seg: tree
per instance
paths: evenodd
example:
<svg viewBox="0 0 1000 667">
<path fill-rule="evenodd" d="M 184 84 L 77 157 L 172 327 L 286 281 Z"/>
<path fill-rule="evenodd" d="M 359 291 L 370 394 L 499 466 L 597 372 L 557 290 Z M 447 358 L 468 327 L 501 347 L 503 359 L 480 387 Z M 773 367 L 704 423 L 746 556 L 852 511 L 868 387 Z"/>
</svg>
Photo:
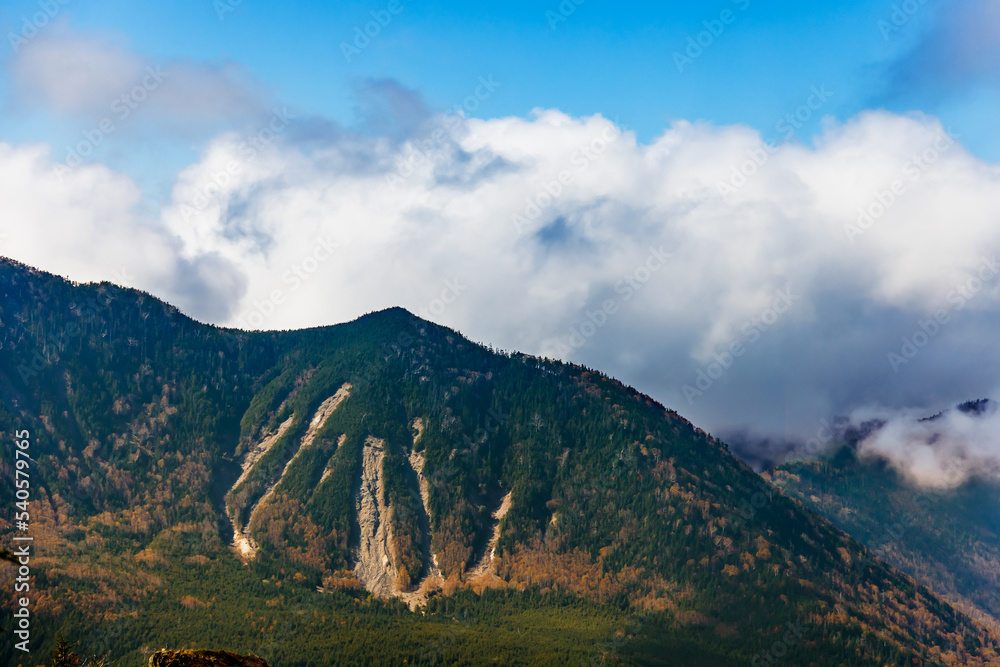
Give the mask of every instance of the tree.
<svg viewBox="0 0 1000 667">
<path fill-rule="evenodd" d="M 68 643 L 62 635 L 57 633 L 56 644 L 52 654 L 51 667 L 80 667 L 82 662 L 79 656 L 71 650 L 75 646 Z"/>
</svg>

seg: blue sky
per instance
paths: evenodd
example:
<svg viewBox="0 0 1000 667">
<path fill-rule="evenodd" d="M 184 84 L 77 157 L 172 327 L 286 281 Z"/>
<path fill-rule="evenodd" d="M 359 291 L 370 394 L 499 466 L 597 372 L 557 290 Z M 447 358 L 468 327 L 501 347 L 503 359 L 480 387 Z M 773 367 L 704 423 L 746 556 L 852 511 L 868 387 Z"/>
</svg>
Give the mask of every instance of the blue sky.
<svg viewBox="0 0 1000 667">
<path fill-rule="evenodd" d="M 822 419 L 912 408 L 934 412 L 998 390 L 1000 281 L 991 270 L 953 313 L 953 298 L 1000 255 L 1000 1 L 876 0 L 827 3 L 727 0 L 700 3 L 522 2 L 290 2 L 211 0 L 145 3 L 116 0 L 8 0 L 0 15 L 0 253 L 80 281 L 108 279 L 155 293 L 205 322 L 277 330 L 342 322 L 382 307 L 399 306 L 500 347 L 556 357 L 604 369 L 718 433 L 761 434 L 776 443 L 813 434 Z M 943 308 L 949 323 L 915 356 L 912 341 Z M 739 342 L 746 350 L 730 364 L 725 355 Z"/>
<path fill-rule="evenodd" d="M 798 140 L 809 141 L 824 115 L 843 120 L 864 109 L 920 110 L 940 116 L 981 157 L 1000 159 L 1000 141 L 991 127 L 998 100 L 997 90 L 972 85 L 962 90 L 901 93 L 893 91 L 893 70 L 932 28 L 944 4 L 927 0 L 890 31 L 884 28 L 899 3 L 862 1 L 815 3 L 750 0 L 685 3 L 536 2 L 478 3 L 399 1 L 400 10 L 367 47 L 347 61 L 341 44 L 354 42 L 354 30 L 372 20 L 371 12 L 385 12 L 389 2 L 294 2 L 280 5 L 250 0 L 231 6 L 204 0 L 157 3 L 73 0 L 62 7 L 57 18 L 75 30 L 103 34 L 128 46 L 153 62 L 179 58 L 241 65 L 282 103 L 349 125 L 356 120 L 354 90 L 359 80 L 389 78 L 422 94 L 433 109 L 450 109 L 470 95 L 479 77 L 492 75 L 503 87 L 471 115 L 483 117 L 526 116 L 534 107 L 557 108 L 575 117 L 600 113 L 635 131 L 641 141 L 650 141 L 676 119 L 703 120 L 722 125 L 745 123 L 777 139 L 776 123 L 806 102 L 813 86 L 825 86 L 834 96 L 795 133 Z M 22 117 L 7 118 L 7 136 L 27 140 L 61 138 L 73 129 L 57 119 L 46 122 Z M 5 34 L 39 11 L 38 1 L 5 2 L 0 18 Z M 701 32 L 706 47 L 679 71 L 676 59 Z M 723 12 L 730 12 L 728 24 L 719 22 Z"/>
</svg>

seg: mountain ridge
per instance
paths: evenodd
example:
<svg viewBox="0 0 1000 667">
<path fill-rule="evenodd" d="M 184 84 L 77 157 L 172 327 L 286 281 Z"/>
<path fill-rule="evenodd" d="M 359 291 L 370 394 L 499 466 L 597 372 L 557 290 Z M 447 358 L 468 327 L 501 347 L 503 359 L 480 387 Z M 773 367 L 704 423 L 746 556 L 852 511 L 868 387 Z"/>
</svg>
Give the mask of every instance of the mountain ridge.
<svg viewBox="0 0 1000 667">
<path fill-rule="evenodd" d="M 486 627 L 468 626 L 465 644 L 434 649 L 442 656 L 481 656 L 485 646 L 515 663 L 563 661 L 599 644 L 606 624 L 643 613 L 643 629 L 612 652 L 620 661 L 653 665 L 666 647 L 696 646 L 705 663 L 736 664 L 764 656 L 781 642 L 789 623 L 811 629 L 782 651 L 803 664 L 988 664 L 1000 650 L 994 637 L 914 582 L 874 559 L 868 550 L 785 496 L 730 453 L 728 447 L 653 399 L 591 369 L 516 353 L 500 353 L 394 307 L 345 324 L 290 332 L 247 332 L 202 325 L 154 297 L 106 284 L 76 285 L 10 262 L 1 262 L 0 428 L 28 427 L 35 436 L 39 503 L 33 525 L 49 546 L 38 577 L 37 619 L 49 629 L 86 610 L 122 622 L 120 609 L 134 605 L 136 615 L 119 648 L 131 660 L 149 640 L 186 627 L 196 644 L 256 653 L 277 664 L 311 664 L 336 646 L 356 657 L 372 654 L 345 630 L 314 637 L 305 630 L 322 617 L 369 628 L 370 638 L 392 623 L 401 639 L 381 659 L 414 658 L 428 647 L 427 631 L 461 604 L 486 619 L 503 607 L 536 637 L 528 654 L 515 643 L 490 644 Z M 423 616 L 412 616 L 405 601 L 368 596 L 355 545 L 382 530 L 377 558 L 403 596 L 420 590 Z M 268 651 L 253 631 L 272 610 L 305 618 L 296 641 Z M 567 608 L 573 619 L 598 618 L 588 630 L 555 634 L 554 608 Z M 231 547 L 234 527 L 245 531 L 259 550 L 246 564 Z M 237 593 L 261 604 L 253 618 L 239 617 Z M 362 499 L 378 516 L 364 531 L 357 519 L 360 494 Z M 190 567 L 214 572 L 214 582 L 191 577 Z M 350 388 L 333 409 L 328 401 L 349 384 Z"/>
<path fill-rule="evenodd" d="M 874 423 L 861 430 L 848 429 L 834 438 L 830 449 L 814 461 L 794 461 L 783 464 L 765 473 L 776 485 L 859 540 L 892 565 L 907 572 L 958 607 L 995 630 L 1000 630 L 1000 517 L 1000 483 L 986 470 L 953 487 L 938 488 L 916 484 L 885 457 L 873 451 L 862 452 L 861 442 L 877 433 L 885 424 Z M 978 399 L 958 404 L 954 411 L 981 418 L 997 406 L 991 399 Z M 922 425 L 943 419 L 944 411 L 915 420 Z"/>
</svg>

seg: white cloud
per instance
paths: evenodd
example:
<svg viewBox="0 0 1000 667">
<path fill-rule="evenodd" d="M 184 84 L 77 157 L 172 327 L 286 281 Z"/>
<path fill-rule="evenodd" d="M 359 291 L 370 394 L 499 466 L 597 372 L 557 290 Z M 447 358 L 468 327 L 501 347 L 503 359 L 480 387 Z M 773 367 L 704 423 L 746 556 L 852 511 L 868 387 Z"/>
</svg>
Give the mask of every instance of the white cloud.
<svg viewBox="0 0 1000 667">
<path fill-rule="evenodd" d="M 197 61 L 153 58 L 133 51 L 106 35 L 77 32 L 56 24 L 22 47 L 8 66 L 17 102 L 24 109 L 46 108 L 57 115 L 97 121 L 103 118 L 119 122 L 141 108 L 140 117 L 165 129 L 178 132 L 204 131 L 256 119 L 267 112 L 267 94 L 243 68 L 231 63 L 211 64 Z"/>
<path fill-rule="evenodd" d="M 949 297 L 1000 249 L 1000 169 L 975 158 L 933 118 L 869 112 L 831 130 L 812 148 L 791 143 L 768 155 L 758 134 L 747 128 L 678 123 L 648 146 L 600 118 L 573 118 L 548 109 L 529 119 L 461 120 L 434 141 L 426 134 L 403 144 L 346 136 L 307 150 L 279 138 L 248 162 L 241 157 L 240 136 L 221 137 L 181 176 L 164 219 L 192 253 L 217 252 L 245 269 L 251 283 L 237 322 L 276 328 L 307 326 L 345 320 L 375 308 L 400 304 L 496 344 L 585 362 L 625 377 L 714 428 L 755 427 L 767 432 L 811 433 L 818 418 L 880 400 L 895 404 L 959 400 L 993 385 L 997 359 L 974 358 L 989 346 L 1000 281 L 988 282 L 955 313 Z M 952 315 L 932 344 L 894 370 L 887 359 L 925 318 L 944 308 Z M 682 391 L 735 341 L 745 352 L 690 405 Z M 230 162 L 240 168 L 203 211 L 184 208 Z M 627 281 L 660 246 L 673 255 L 638 291 Z M 468 287 L 453 305 L 430 309 L 445 281 L 457 278 Z M 320 237 L 342 243 L 340 250 L 314 267 L 310 258 Z M 780 293 L 791 288 L 795 304 L 775 319 L 770 309 Z M 603 323 L 570 340 L 590 314 Z M 605 324 L 599 311 L 610 298 L 616 306 Z M 272 309 L 266 302 L 276 289 L 283 301 Z M 741 185 L 722 196 L 719 181 Z M 756 172 L 742 183 L 733 170 Z"/>
<path fill-rule="evenodd" d="M 234 266 L 211 253 L 194 253 L 187 259 L 180 257 L 178 240 L 156 220 L 143 214 L 142 193 L 130 179 L 100 166 L 82 166 L 72 171 L 62 170 L 52 162 L 48 147 L 40 145 L 14 146 L 0 142 L 0 232 L 3 236 L 0 252 L 24 263 L 80 281 L 113 280 L 153 292 L 164 298 L 181 302 L 189 314 L 204 319 L 225 317 L 246 288 L 244 278 Z"/>
<path fill-rule="evenodd" d="M 861 443 L 859 451 L 864 455 L 887 459 L 906 476 L 919 485 L 941 488 L 952 488 L 975 476 L 997 476 L 1000 472 L 1000 413 L 995 402 L 990 402 L 983 413 L 967 410 L 948 410 L 933 418 L 915 411 L 863 411 L 855 417 L 864 420 L 876 419 L 885 422 L 884 426 L 873 433 Z"/>
<path fill-rule="evenodd" d="M 405 141 L 339 132 L 303 138 L 309 123 L 295 120 L 251 134 L 222 134 L 180 176 L 159 220 L 139 219 L 128 204 L 139 198 L 126 179 L 96 168 L 81 171 L 66 194 L 47 178 L 37 155 L 23 208 L 37 223 L 39 239 L 13 256 L 82 279 L 103 276 L 128 253 L 150 266 L 146 288 L 210 315 L 213 321 L 278 329 L 335 323 L 398 304 L 499 346 L 564 357 L 603 369 L 641 388 L 716 432 L 742 428 L 773 436 L 812 435 L 819 419 L 873 404 L 926 407 L 957 402 L 995 387 L 1000 361 L 995 345 L 1000 280 L 987 281 L 956 310 L 953 293 L 1000 250 L 1000 167 L 977 160 L 933 118 L 869 112 L 832 128 L 812 147 L 791 143 L 769 153 L 755 130 L 680 122 L 646 146 L 600 117 L 574 118 L 554 110 L 540 110 L 531 117 L 482 120 L 438 117 Z M 82 217 L 86 231 L 121 247 L 87 256 L 68 248 L 41 245 Z M 895 370 L 888 359 L 937 311 L 948 311 L 948 323 Z M 213 284 L 213 271 L 224 277 L 210 302 L 172 277 L 198 262 L 210 267 L 194 285 Z M 898 180 L 893 202 L 858 228 L 859 209 L 874 210 Z M 92 179 L 87 204 L 77 211 L 68 204 L 88 179 Z M 690 403 L 681 388 L 698 387 Z"/>
</svg>

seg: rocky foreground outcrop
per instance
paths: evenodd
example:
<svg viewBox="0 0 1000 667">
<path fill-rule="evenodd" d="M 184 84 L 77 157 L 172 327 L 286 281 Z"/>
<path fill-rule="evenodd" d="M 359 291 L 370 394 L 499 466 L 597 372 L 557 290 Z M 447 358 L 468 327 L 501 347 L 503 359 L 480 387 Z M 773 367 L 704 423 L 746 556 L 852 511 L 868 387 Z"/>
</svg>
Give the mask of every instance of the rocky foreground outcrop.
<svg viewBox="0 0 1000 667">
<path fill-rule="evenodd" d="M 265 660 L 255 655 L 248 655 L 244 656 L 224 651 L 196 650 L 182 650 L 176 651 L 163 649 L 150 656 L 149 667 L 270 667 Z"/>
</svg>

